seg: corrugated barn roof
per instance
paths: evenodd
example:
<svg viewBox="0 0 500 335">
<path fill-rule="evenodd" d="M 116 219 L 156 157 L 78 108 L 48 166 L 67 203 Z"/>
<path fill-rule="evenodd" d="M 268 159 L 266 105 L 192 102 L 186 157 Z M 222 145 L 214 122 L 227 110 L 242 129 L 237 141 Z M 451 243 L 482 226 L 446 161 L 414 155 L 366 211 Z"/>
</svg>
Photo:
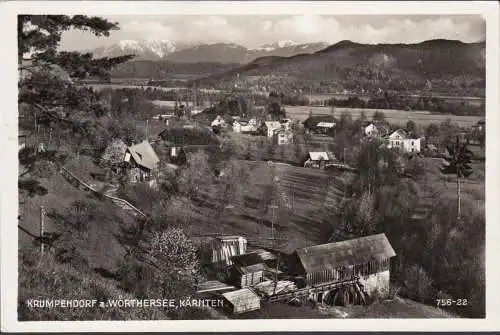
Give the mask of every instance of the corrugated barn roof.
<svg viewBox="0 0 500 335">
<path fill-rule="evenodd" d="M 306 272 L 313 272 L 336 269 L 341 266 L 361 264 L 374 260 L 380 260 L 390 258 L 396 256 L 396 254 L 384 233 L 348 240 L 298 249 L 296 252 Z"/>
</svg>

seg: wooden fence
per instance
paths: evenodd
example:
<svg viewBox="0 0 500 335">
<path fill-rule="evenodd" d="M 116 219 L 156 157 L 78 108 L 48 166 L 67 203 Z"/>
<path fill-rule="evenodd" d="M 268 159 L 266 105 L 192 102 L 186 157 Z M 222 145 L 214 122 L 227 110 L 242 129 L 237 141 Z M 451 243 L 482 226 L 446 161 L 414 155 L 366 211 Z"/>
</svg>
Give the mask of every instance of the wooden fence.
<svg viewBox="0 0 500 335">
<path fill-rule="evenodd" d="M 66 168 L 62 167 L 61 170 L 61 174 L 72 184 L 80 189 L 84 191 L 89 192 L 98 197 L 104 197 L 108 199 L 120 207 L 126 210 L 131 210 L 137 215 L 141 216 L 145 218 L 148 217 L 142 211 L 127 201 L 123 199 L 115 197 L 99 192 L 76 176 Z"/>
</svg>

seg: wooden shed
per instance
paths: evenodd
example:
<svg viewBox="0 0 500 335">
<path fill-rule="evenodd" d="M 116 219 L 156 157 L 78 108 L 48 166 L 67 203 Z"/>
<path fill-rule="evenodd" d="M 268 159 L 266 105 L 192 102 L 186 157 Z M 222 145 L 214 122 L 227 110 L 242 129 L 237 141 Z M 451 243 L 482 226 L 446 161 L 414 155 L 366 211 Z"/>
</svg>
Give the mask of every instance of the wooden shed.
<svg viewBox="0 0 500 335">
<path fill-rule="evenodd" d="M 229 292 L 222 294 L 222 295 L 229 305 L 228 308 L 235 314 L 239 314 L 256 310 L 260 309 L 260 300 L 259 296 L 249 289 L 244 288 L 239 290 Z"/>
<path fill-rule="evenodd" d="M 242 288 L 252 286 L 261 282 L 264 280 L 264 274 L 268 267 L 264 264 L 260 263 L 256 264 L 247 266 L 240 266 L 234 265 L 232 273 L 232 282 Z"/>
<path fill-rule="evenodd" d="M 319 245 L 298 249 L 295 253 L 295 261 L 292 262 L 293 271 L 298 275 L 305 277 L 306 287 L 313 287 L 327 283 L 346 281 L 359 277 L 359 282 L 363 285 L 365 292 L 370 295 L 376 291 L 381 295 L 387 294 L 389 289 L 390 269 L 390 259 L 396 255 L 386 236 L 383 233 L 350 240 Z"/>
<path fill-rule="evenodd" d="M 265 280 L 266 277 L 273 276 L 276 270 L 273 267 L 275 266 L 276 256 L 265 250 L 258 250 L 253 252 L 232 257 L 231 260 L 233 264 L 232 279 L 231 277 L 233 283 L 241 287 L 246 287 L 255 285 Z"/>
</svg>

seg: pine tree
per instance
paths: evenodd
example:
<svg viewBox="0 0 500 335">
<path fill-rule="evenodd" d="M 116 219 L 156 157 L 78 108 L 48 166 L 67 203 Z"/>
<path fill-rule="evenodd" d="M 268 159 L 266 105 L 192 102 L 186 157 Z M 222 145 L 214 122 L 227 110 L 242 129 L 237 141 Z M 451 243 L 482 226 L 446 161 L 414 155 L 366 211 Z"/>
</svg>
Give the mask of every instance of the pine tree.
<svg viewBox="0 0 500 335">
<path fill-rule="evenodd" d="M 26 104 L 35 110 L 36 123 L 70 131 L 76 131 L 90 141 L 98 137 L 91 134 L 92 130 L 102 126 L 95 119 L 106 114 L 106 105 L 92 89 L 77 86 L 73 83 L 73 79 L 81 79 L 91 76 L 109 79 L 109 72 L 113 67 L 130 59 L 133 55 L 111 58 L 92 59 L 92 53 L 66 52 L 57 50 L 60 43 L 63 32 L 72 29 L 77 29 L 91 32 L 97 36 L 109 36 L 110 31 L 118 29 L 117 24 L 98 17 L 91 17 L 80 15 L 71 16 L 61 15 L 19 15 L 17 24 L 18 40 L 18 66 L 20 74 L 18 102 Z M 30 55 L 30 60 L 22 59 L 26 54 Z"/>
</svg>

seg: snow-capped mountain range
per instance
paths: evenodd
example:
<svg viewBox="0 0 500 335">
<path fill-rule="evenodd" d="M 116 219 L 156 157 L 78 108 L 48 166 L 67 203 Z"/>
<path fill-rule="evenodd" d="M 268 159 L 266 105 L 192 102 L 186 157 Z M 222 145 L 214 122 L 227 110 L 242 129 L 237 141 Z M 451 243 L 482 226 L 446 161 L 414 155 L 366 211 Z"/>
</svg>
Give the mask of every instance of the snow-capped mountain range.
<svg viewBox="0 0 500 335">
<path fill-rule="evenodd" d="M 201 62 L 236 63 L 246 63 L 258 58 L 268 56 L 278 56 L 287 57 L 304 53 L 312 53 L 326 48 L 329 44 L 322 42 L 303 44 L 288 40 L 263 45 L 257 48 L 247 48 L 242 45 L 231 43 L 198 44 L 192 43 L 188 43 L 166 40 L 151 40 L 122 40 L 117 43 L 104 47 L 97 48 L 89 51 L 93 53 L 95 58 L 108 57 L 115 57 L 127 54 L 136 54 L 136 60 L 167 60 L 186 63 Z"/>
</svg>

